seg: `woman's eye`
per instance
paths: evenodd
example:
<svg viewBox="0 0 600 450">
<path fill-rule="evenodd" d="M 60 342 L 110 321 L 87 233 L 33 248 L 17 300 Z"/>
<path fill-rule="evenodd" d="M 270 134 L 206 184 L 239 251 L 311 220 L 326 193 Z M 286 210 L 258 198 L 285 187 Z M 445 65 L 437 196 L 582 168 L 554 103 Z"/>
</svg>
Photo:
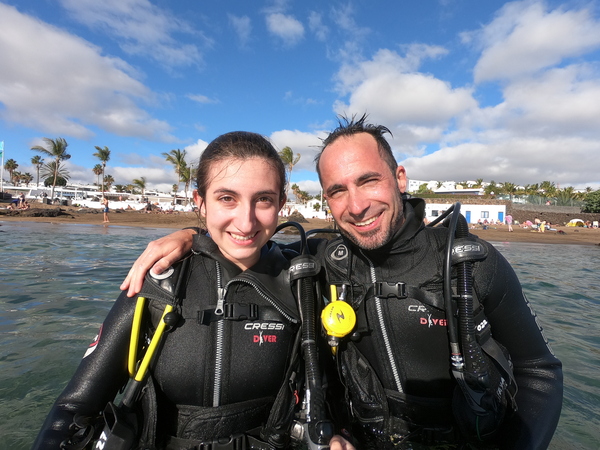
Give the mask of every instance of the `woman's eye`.
<svg viewBox="0 0 600 450">
<path fill-rule="evenodd" d="M 258 202 L 263 203 L 273 203 L 273 199 L 269 197 L 260 197 L 259 199 L 258 197 Z"/>
<path fill-rule="evenodd" d="M 226 203 L 230 203 L 230 202 L 234 201 L 233 197 L 228 196 L 224 196 L 219 198 L 219 201 Z"/>
</svg>

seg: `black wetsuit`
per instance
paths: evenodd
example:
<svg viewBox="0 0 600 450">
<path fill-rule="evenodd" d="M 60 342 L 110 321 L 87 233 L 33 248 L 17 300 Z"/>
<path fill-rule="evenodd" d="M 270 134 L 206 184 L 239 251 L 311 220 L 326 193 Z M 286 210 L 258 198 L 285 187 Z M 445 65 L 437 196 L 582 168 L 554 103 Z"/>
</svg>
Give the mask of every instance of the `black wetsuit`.
<svg viewBox="0 0 600 450">
<path fill-rule="evenodd" d="M 296 302 L 289 286 L 287 271 L 289 263 L 276 244 L 269 242 L 262 251 L 260 261 L 252 268 L 243 272 L 221 254 L 212 240 L 205 236 L 196 236 L 183 290 L 181 305 L 175 308 L 181 318 L 176 326 L 165 334 L 162 347 L 151 370 L 157 401 L 155 411 L 158 415 L 156 445 L 161 448 L 169 443 L 169 448 L 188 448 L 189 444 L 178 439 L 191 439 L 194 445 L 248 431 L 264 424 L 279 389 L 286 380 L 286 374 L 299 324 L 299 317 Z M 136 301 L 121 294 L 103 324 L 97 339 L 82 361 L 75 374 L 52 408 L 33 447 L 37 449 L 55 449 L 74 432 L 69 429 L 75 414 L 93 416 L 103 409 L 128 379 L 127 362 L 132 320 Z M 154 291 L 147 278 L 140 295 L 150 300 L 147 310 L 150 320 L 144 331 L 148 333 L 155 326 L 163 311 L 165 303 L 152 297 Z M 219 288 L 226 288 L 224 299 L 224 315 L 215 314 Z"/>
<path fill-rule="evenodd" d="M 354 421 L 363 425 L 356 428 L 367 441 L 376 435 L 382 412 L 398 419 L 377 441 L 376 448 L 383 448 L 391 434 L 398 440 L 412 431 L 415 441 L 434 443 L 438 438 L 461 442 L 452 411 L 452 399 L 456 384 L 451 375 L 445 310 L 438 300 L 442 296 L 443 265 L 448 229 L 444 227 L 427 227 L 423 226 L 424 202 L 417 198 L 404 203 L 405 223 L 389 244 L 372 251 L 364 251 L 341 238 L 319 246 L 320 255 L 327 271 L 328 283 L 349 284 L 348 300 L 356 308 L 358 317 L 357 332 L 353 340 L 345 339 L 338 352 L 339 360 L 353 406 Z M 513 270 L 503 256 L 488 243 L 480 241 L 487 249 L 487 257 L 482 261 L 474 263 L 473 276 L 475 294 L 482 305 L 494 339 L 508 349 L 514 365 L 514 374 L 518 387 L 516 398 L 518 410 L 514 415 L 508 412 L 499 434 L 495 438 L 495 444 L 506 449 L 538 449 L 547 448 L 558 422 L 562 403 L 562 366 L 549 347 Z M 375 298 L 374 287 L 375 282 L 406 283 L 408 298 Z M 368 375 L 369 364 L 383 388 L 384 406 L 378 405 L 377 386 L 372 385 Z M 357 377 L 353 386 L 348 377 Z"/>
</svg>

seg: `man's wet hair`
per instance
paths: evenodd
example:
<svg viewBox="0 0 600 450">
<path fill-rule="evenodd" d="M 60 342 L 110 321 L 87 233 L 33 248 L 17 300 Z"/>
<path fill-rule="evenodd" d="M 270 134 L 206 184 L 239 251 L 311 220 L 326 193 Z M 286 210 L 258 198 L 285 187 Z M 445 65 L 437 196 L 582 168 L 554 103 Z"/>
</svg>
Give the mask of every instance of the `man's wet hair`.
<svg viewBox="0 0 600 450">
<path fill-rule="evenodd" d="M 381 156 L 388 166 L 394 175 L 398 165 L 388 142 L 383 135 L 387 133 L 393 136 L 390 130 L 386 126 L 372 124 L 367 122 L 368 115 L 365 113 L 358 120 L 354 114 L 351 118 L 342 115 L 338 117 L 338 125 L 323 141 L 321 149 L 314 160 L 319 178 L 321 182 L 321 176 L 319 164 L 322 154 L 325 149 L 339 138 L 351 136 L 360 133 L 368 133 L 375 139 Z"/>
</svg>

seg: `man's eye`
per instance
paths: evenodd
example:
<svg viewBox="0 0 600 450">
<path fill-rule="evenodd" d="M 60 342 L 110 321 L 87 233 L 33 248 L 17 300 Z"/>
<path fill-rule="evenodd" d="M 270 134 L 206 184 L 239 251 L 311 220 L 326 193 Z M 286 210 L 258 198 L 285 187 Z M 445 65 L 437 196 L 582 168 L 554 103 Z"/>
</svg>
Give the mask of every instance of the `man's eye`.
<svg viewBox="0 0 600 450">
<path fill-rule="evenodd" d="M 270 197 L 261 197 L 257 199 L 258 202 L 265 203 L 273 203 L 273 199 Z"/>
<path fill-rule="evenodd" d="M 233 197 L 229 196 L 224 196 L 219 198 L 219 201 L 226 203 L 232 202 L 234 200 Z"/>
</svg>

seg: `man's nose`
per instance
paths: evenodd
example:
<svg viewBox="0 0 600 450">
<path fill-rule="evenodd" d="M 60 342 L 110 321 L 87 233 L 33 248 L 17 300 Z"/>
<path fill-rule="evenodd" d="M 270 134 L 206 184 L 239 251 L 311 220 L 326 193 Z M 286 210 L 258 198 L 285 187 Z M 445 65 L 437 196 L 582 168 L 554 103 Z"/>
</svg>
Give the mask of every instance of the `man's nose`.
<svg viewBox="0 0 600 450">
<path fill-rule="evenodd" d="M 360 216 L 369 208 L 370 202 L 369 198 L 363 194 L 360 190 L 350 190 L 348 198 L 348 212 L 354 216 Z"/>
</svg>

